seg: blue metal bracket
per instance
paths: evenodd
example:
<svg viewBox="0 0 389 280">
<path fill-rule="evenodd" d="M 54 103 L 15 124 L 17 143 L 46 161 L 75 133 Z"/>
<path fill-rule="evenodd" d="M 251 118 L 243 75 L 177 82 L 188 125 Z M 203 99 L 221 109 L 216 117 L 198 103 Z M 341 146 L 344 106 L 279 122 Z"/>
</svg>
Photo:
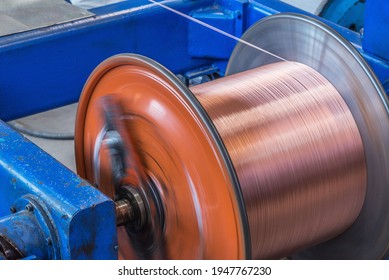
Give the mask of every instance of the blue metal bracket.
<svg viewBox="0 0 389 280">
<path fill-rule="evenodd" d="M 223 59 L 228 60 L 236 44 L 236 40 L 230 38 L 226 38 L 225 35 L 220 34 L 193 21 L 189 21 L 188 33 L 189 39 L 189 55 L 196 57 L 202 58 Z M 236 1 L 234 6 L 225 7 L 216 3 L 212 6 L 193 11 L 190 14 L 193 18 L 223 31 L 238 38 L 242 37 L 244 26 L 243 19 L 245 11 L 247 5 L 247 1 L 241 2 Z"/>
<path fill-rule="evenodd" d="M 5 124 L 0 121 L 0 217 L 0 233 L 6 236 L 22 253 L 24 257 L 63 259 L 117 259 L 117 238 L 114 202 L 83 180 L 78 177 L 21 135 L 15 132 Z"/>
</svg>

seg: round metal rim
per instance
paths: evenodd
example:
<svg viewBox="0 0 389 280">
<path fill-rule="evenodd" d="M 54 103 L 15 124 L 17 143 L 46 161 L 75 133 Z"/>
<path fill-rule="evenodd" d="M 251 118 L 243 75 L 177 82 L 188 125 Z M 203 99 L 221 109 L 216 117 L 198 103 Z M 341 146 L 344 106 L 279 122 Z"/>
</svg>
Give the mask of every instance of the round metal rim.
<svg viewBox="0 0 389 280">
<path fill-rule="evenodd" d="M 365 202 L 360 214 L 354 224 L 341 235 L 336 238 L 299 253 L 296 258 L 331 259 L 374 259 L 384 257 L 389 247 L 389 235 L 382 234 L 389 232 L 389 156 L 387 152 L 389 145 L 388 99 L 380 83 L 373 72 L 355 48 L 345 39 L 334 30 L 318 20 L 299 14 L 286 13 L 271 16 L 265 18 L 253 26 L 243 35 L 242 40 L 258 46 L 287 60 L 303 63 L 315 69 L 330 81 L 338 90 L 348 105 L 356 121 L 364 143 L 368 172 L 368 184 Z M 227 69 L 227 74 L 232 74 L 280 60 L 251 48 L 243 43 L 238 43 L 231 56 Z M 308 37 L 304 31 L 314 30 L 313 37 Z M 333 49 L 325 49 L 329 44 Z M 362 90 L 351 91 L 358 87 Z M 293 35 L 285 35 L 292 31 Z M 307 42 L 311 43 L 310 47 Z"/>
<path fill-rule="evenodd" d="M 94 88 L 105 73 L 118 66 L 125 64 L 131 64 L 140 65 L 154 71 L 158 72 L 164 76 L 169 84 L 173 86 L 181 93 L 187 104 L 193 108 L 198 115 L 203 124 L 207 129 L 225 165 L 232 184 L 234 188 L 236 199 L 239 209 L 240 220 L 242 225 L 242 230 L 244 241 L 244 255 L 247 259 L 251 258 L 251 250 L 247 217 L 243 197 L 237 177 L 234 168 L 224 145 L 217 131 L 209 117 L 199 102 L 192 93 L 174 74 L 158 63 L 153 60 L 143 56 L 135 54 L 119 54 L 105 60 L 93 71 L 85 85 L 81 96 L 76 118 L 75 137 L 76 160 L 78 173 L 81 177 L 85 177 L 86 173 L 83 155 L 84 155 L 84 134 L 86 113 L 93 90 L 86 91 L 86 88 Z M 123 64 L 123 58 L 125 61 Z"/>
</svg>

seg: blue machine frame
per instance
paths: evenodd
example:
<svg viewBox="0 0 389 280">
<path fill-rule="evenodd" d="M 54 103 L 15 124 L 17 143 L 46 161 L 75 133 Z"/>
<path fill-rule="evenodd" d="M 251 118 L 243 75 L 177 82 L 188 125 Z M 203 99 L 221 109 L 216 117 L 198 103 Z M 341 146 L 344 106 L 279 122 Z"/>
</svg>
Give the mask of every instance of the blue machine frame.
<svg viewBox="0 0 389 280">
<path fill-rule="evenodd" d="M 94 9 L 95 17 L 7 36 L 0 37 L 0 61 L 2 65 L 0 72 L 0 118 L 6 121 L 72 103 L 77 101 L 87 77 L 100 62 L 110 56 L 120 53 L 138 53 L 149 57 L 163 64 L 173 72 L 185 76 L 197 69 L 217 69 L 219 74 L 223 75 L 229 57 L 236 42 L 232 40 L 145 0 L 132 0 Z M 38 233 L 28 241 L 17 244 L 24 258 L 99 259 L 117 259 L 117 244 L 114 203 L 6 125 L 0 121 L 0 233 L 6 231 L 12 241 L 25 240 L 24 230 L 40 229 Z M 276 0 L 195 0 L 166 0 L 164 4 L 238 37 L 253 24 L 265 16 L 281 12 L 308 13 Z M 365 28 L 363 34 L 354 32 L 326 20 L 321 19 L 353 44 L 370 65 L 383 85 L 389 90 L 389 39 L 384 40 L 382 35 L 389 30 L 389 5 L 386 0 L 376 1 L 366 1 Z M 23 219 L 31 228 L 9 231 L 18 219 Z"/>
</svg>

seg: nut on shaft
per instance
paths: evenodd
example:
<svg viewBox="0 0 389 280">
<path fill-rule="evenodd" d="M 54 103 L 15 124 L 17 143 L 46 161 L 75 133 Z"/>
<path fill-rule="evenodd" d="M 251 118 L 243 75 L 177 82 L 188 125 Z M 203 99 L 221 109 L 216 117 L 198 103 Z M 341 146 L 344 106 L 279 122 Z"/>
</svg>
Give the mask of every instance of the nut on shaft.
<svg viewBox="0 0 389 280">
<path fill-rule="evenodd" d="M 125 199 L 122 199 L 115 202 L 116 206 L 116 222 L 117 226 L 120 226 L 129 223 L 134 220 L 135 216 L 134 214 L 134 210 L 129 200 Z"/>
</svg>

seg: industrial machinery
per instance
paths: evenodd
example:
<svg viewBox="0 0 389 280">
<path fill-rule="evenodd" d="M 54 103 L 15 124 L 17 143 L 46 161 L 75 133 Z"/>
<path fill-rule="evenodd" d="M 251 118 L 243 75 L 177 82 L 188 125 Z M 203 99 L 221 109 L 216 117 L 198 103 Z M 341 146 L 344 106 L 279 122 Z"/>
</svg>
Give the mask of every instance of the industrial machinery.
<svg viewBox="0 0 389 280">
<path fill-rule="evenodd" d="M 362 32 L 355 32 L 278 1 L 141 1 L 123 2 L 90 10 L 83 16 L 61 25 L 6 36 L 0 39 L 0 54 L 7 58 L 10 78 L 18 71 L 25 84 L 0 76 L 4 89 L 15 93 L 10 99 L 24 96 L 24 90 L 39 88 L 40 102 L 10 105 L 2 111 L 2 118 L 7 120 L 73 101 L 81 94 L 76 120 L 75 148 L 78 177 L 5 124 L 1 125 L 0 173 L 3 186 L 0 191 L 0 259 L 164 259 L 276 259 L 285 257 L 295 259 L 381 259 L 387 257 L 389 246 L 389 127 L 387 89 L 389 74 L 388 41 L 381 37 L 388 24 L 389 5 L 382 1 L 366 1 Z M 14 64 L 45 52 L 44 67 L 40 71 L 58 79 L 41 79 L 23 74 L 28 70 Z M 52 59 L 62 53 L 68 53 L 72 59 L 62 56 Z"/>
</svg>

